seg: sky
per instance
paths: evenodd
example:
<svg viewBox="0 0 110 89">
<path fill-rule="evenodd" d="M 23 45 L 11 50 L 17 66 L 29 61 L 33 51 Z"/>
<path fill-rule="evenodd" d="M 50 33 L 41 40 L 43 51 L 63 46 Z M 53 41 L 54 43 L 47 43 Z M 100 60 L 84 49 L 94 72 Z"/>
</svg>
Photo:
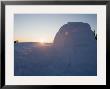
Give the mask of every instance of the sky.
<svg viewBox="0 0 110 89">
<path fill-rule="evenodd" d="M 95 14 L 15 14 L 14 17 L 14 40 L 17 40 L 21 42 L 41 42 L 52 43 L 56 34 L 61 27 L 62 26 L 67 23 L 70 22 L 81 22 L 88 23 L 91 27 L 91 29 L 97 31 L 97 15 Z"/>
</svg>

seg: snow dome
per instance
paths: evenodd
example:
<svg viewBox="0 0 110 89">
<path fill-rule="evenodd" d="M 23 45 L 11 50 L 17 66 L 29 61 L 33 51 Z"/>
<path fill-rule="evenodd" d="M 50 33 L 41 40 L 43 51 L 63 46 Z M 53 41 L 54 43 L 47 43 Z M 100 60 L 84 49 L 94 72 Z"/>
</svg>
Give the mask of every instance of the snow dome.
<svg viewBox="0 0 110 89">
<path fill-rule="evenodd" d="M 63 69 L 65 69 L 66 72 L 64 72 L 68 75 L 69 73 L 73 75 L 97 75 L 97 42 L 94 36 L 94 34 L 92 30 L 91 29 L 90 25 L 88 23 L 78 22 L 70 22 L 66 24 L 61 27 L 57 33 L 54 40 L 54 49 L 58 58 L 56 58 L 56 60 L 61 61 L 63 62 L 60 62 L 64 64 L 60 64 L 59 68 L 61 68 L 61 65 L 63 65 Z M 66 71 L 67 69 L 68 67 L 68 71 Z M 60 69 L 63 71 L 64 71 L 64 70 Z"/>
<path fill-rule="evenodd" d="M 59 30 L 56 35 L 54 41 L 55 46 L 60 47 L 64 47 L 68 46 L 71 47 L 69 46 L 82 45 L 89 45 L 97 41 L 94 39 L 94 34 L 92 30 L 91 29 L 90 25 L 88 23 L 78 22 L 68 22 L 68 23 L 63 25 Z"/>
</svg>

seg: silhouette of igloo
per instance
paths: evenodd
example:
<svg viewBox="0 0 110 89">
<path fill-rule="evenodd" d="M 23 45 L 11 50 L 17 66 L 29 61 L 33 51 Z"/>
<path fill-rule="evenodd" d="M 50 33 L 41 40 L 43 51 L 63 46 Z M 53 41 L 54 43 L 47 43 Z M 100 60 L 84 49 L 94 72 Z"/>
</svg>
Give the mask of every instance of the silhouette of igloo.
<svg viewBox="0 0 110 89">
<path fill-rule="evenodd" d="M 90 25 L 88 23 L 78 22 L 68 22 L 67 24 L 63 25 L 57 33 L 54 40 L 54 45 L 58 47 L 67 47 L 68 46 L 69 47 L 77 45 L 86 45 L 84 44 L 89 45 L 90 45 L 94 43 L 95 42 L 96 42 L 94 38 L 94 34 L 92 30 L 91 29 Z"/>
<path fill-rule="evenodd" d="M 62 71 L 68 75 L 70 74 L 73 75 L 97 75 L 97 43 L 94 37 L 94 34 L 92 30 L 91 29 L 90 25 L 88 23 L 78 22 L 70 22 L 62 26 L 58 32 L 57 33 L 54 40 L 54 48 L 55 54 L 57 58 L 55 59 L 59 62 L 56 63 L 58 68 Z M 58 67 L 58 63 L 60 63 L 59 65 Z M 63 69 L 60 69 L 61 68 Z M 66 70 L 67 69 L 69 70 Z"/>
</svg>

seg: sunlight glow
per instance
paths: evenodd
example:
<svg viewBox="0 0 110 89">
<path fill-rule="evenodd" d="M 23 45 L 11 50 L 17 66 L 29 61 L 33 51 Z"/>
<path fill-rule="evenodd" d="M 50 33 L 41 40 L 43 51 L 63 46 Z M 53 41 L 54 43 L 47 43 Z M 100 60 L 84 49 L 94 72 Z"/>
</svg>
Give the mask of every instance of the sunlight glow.
<svg viewBox="0 0 110 89">
<path fill-rule="evenodd" d="M 42 45 L 45 44 L 46 41 L 44 39 L 40 39 L 39 41 Z"/>
</svg>

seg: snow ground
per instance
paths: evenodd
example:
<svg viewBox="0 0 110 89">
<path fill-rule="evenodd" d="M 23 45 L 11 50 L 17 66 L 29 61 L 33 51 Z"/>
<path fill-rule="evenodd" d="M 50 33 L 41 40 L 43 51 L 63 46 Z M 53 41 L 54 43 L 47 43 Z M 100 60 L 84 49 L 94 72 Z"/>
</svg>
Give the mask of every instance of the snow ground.
<svg viewBox="0 0 110 89">
<path fill-rule="evenodd" d="M 89 47 L 82 45 L 85 47 L 80 46 L 76 47 L 72 47 L 75 49 L 64 48 L 66 49 L 56 49 L 51 45 L 53 44 L 47 45 L 38 43 L 32 42 L 34 43 L 30 42 L 30 43 L 25 42 L 23 43 L 18 43 L 14 44 L 14 75 L 17 76 L 96 76 L 97 74 L 97 51 L 96 44 Z"/>
</svg>

